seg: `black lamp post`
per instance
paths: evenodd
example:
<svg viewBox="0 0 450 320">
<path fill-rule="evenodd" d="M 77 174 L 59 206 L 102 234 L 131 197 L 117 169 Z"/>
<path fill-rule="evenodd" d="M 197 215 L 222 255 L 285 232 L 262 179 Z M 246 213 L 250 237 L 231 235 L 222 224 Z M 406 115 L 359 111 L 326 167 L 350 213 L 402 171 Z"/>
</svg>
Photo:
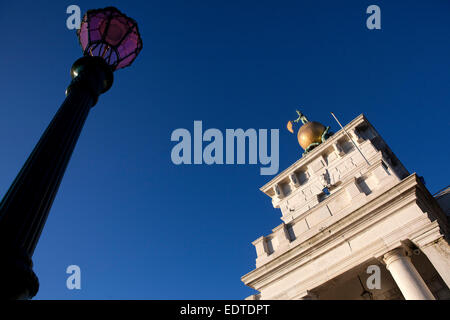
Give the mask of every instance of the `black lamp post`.
<svg viewBox="0 0 450 320">
<path fill-rule="evenodd" d="M 68 163 L 89 111 L 96 103 L 99 95 L 109 90 L 113 82 L 113 72 L 132 63 L 142 48 L 142 42 L 136 22 L 112 6 L 104 9 L 90 10 L 85 14 L 80 28 L 77 33 L 85 56 L 76 61 L 71 68 L 72 81 L 66 91 L 66 98 L 9 189 L 0 204 L 0 299 L 29 299 L 36 295 L 39 287 L 38 279 L 32 269 L 32 256 Z"/>
</svg>

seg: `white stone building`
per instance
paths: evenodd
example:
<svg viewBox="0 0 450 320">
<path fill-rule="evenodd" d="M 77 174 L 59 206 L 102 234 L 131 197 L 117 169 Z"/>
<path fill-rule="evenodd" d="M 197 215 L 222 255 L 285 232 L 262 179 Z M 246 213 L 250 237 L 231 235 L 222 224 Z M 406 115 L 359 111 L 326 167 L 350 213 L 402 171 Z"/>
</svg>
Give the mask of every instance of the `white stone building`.
<svg viewBox="0 0 450 320">
<path fill-rule="evenodd" d="M 415 173 L 411 174 L 407 171 L 366 118 L 360 115 L 344 127 L 348 134 L 341 130 L 336 133 L 263 186 L 261 190 L 271 198 L 273 206 L 280 209 L 283 223 L 273 229 L 271 234 L 260 237 L 253 242 L 257 253 L 256 268 L 241 278 L 244 284 L 260 292 L 247 298 L 248 299 L 450 299 L 450 254 L 449 237 L 450 193 L 448 188 L 434 198 Z M 355 147 L 354 143 L 358 146 L 362 154 Z"/>
</svg>

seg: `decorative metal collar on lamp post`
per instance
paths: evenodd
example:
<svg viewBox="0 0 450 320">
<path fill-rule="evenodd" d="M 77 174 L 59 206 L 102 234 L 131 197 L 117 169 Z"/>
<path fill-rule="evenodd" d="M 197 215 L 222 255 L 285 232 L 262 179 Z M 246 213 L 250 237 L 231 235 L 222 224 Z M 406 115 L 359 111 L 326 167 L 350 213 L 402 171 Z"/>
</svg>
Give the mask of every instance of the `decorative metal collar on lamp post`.
<svg viewBox="0 0 450 320">
<path fill-rule="evenodd" d="M 113 7 L 87 11 L 77 33 L 85 56 L 76 61 L 71 68 L 72 81 L 66 91 L 66 98 L 9 189 L 0 204 L 0 299 L 29 299 L 36 295 L 39 288 L 39 281 L 32 269 L 32 256 L 70 158 L 90 109 L 97 101 L 99 95 L 109 90 L 113 82 L 113 72 L 131 64 L 142 49 L 142 42 L 136 22 Z"/>
</svg>

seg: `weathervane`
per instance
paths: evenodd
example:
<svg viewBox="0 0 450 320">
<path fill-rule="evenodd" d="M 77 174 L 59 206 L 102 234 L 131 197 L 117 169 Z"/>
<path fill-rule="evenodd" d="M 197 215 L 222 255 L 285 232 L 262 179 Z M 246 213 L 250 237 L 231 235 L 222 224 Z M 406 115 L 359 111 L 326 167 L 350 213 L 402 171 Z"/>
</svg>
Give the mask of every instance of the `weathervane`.
<svg viewBox="0 0 450 320">
<path fill-rule="evenodd" d="M 287 129 L 292 133 L 294 133 L 294 125 L 301 121 L 302 125 L 299 129 L 297 134 L 298 142 L 305 151 L 304 151 L 303 155 L 305 155 L 312 150 L 317 146 L 324 142 L 328 138 L 333 134 L 329 131 L 330 127 L 329 126 L 325 127 L 325 126 L 318 122 L 313 121 L 309 121 L 303 113 L 298 110 L 295 111 L 299 117 L 295 120 L 288 121 L 287 125 Z"/>
</svg>

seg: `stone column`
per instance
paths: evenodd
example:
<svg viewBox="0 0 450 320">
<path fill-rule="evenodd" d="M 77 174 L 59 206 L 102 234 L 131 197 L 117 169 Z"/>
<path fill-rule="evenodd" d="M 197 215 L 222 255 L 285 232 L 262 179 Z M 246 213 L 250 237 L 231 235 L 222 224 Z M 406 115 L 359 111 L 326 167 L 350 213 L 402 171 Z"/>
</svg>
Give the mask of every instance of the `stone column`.
<svg viewBox="0 0 450 320">
<path fill-rule="evenodd" d="M 406 300 L 436 300 L 413 264 L 404 247 L 400 247 L 389 252 L 384 255 L 383 259 L 386 264 L 386 267 L 390 272 L 401 292 Z"/>
<path fill-rule="evenodd" d="M 421 251 L 425 254 L 436 270 L 447 285 L 450 289 L 450 246 L 443 237 L 438 240 L 430 243 L 424 246 L 420 247 Z"/>
</svg>

